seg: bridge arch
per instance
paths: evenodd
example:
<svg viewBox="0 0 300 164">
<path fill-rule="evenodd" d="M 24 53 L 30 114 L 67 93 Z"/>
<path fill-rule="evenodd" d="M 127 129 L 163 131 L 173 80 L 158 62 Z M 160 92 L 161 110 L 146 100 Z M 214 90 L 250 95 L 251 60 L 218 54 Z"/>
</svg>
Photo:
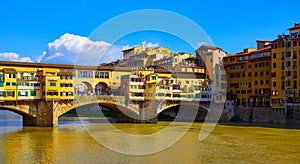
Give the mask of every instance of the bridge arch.
<svg viewBox="0 0 300 164">
<path fill-rule="evenodd" d="M 62 107 L 60 111 L 57 111 L 57 116 L 59 117 L 68 112 L 69 111 L 76 109 L 76 111 L 80 113 L 80 109 L 81 110 L 80 108 L 89 107 L 89 106 L 95 109 L 95 111 L 97 111 L 96 106 L 92 107 L 93 105 L 97 105 L 99 111 L 101 106 L 116 114 L 124 118 L 127 117 L 131 119 L 138 119 L 139 117 L 139 110 L 132 107 L 127 106 L 124 104 L 117 102 L 116 102 L 109 100 L 98 100 L 94 99 L 96 100 L 86 100 L 80 101 L 76 103 L 71 106 Z M 82 114 L 84 115 L 84 113 L 81 113 Z"/>
<path fill-rule="evenodd" d="M 204 121 L 206 116 L 208 112 L 208 109 L 205 109 L 204 107 L 196 105 L 197 104 L 187 104 L 185 103 L 181 104 L 182 103 L 178 104 L 169 105 L 162 109 L 157 111 L 159 112 L 157 114 L 158 119 L 160 119 L 165 120 L 163 119 L 171 120 L 176 119 L 174 118 L 178 117 L 178 120 L 187 121 L 195 121 L 193 120 L 200 121 Z M 179 109 L 180 111 L 182 107 L 184 111 L 183 111 L 179 113 Z"/>
<path fill-rule="evenodd" d="M 6 110 L 17 114 L 21 116 L 22 116 L 23 126 L 25 126 L 34 125 L 37 119 L 36 120 L 36 116 L 35 113 L 26 113 L 26 111 L 21 111 L 18 109 L 13 107 L 1 106 L 0 105 L 1 110 Z"/>
<path fill-rule="evenodd" d="M 109 95 L 111 94 L 111 90 L 109 86 L 106 82 L 98 82 L 95 86 L 95 95 Z"/>
<path fill-rule="evenodd" d="M 21 116 L 32 116 L 29 114 L 19 110 L 12 107 L 0 106 L 1 110 L 5 110 L 13 112 L 20 115 Z M 33 115 L 32 117 L 34 117 Z"/>
<path fill-rule="evenodd" d="M 83 81 L 78 84 L 76 86 L 75 91 L 76 89 L 76 94 L 79 95 L 92 95 L 93 93 L 93 88 L 92 84 L 86 81 Z"/>
</svg>

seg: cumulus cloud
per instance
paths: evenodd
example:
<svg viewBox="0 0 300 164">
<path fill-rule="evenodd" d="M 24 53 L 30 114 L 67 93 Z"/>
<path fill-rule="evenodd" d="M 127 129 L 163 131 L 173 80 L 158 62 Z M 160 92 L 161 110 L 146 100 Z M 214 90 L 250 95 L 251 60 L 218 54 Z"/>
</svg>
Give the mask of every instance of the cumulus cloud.
<svg viewBox="0 0 300 164">
<path fill-rule="evenodd" d="M 15 61 L 28 62 L 32 62 L 31 58 L 29 57 L 20 57 L 19 54 L 18 54 L 14 52 L 2 52 L 4 53 L 0 53 L 0 60 Z"/>
<path fill-rule="evenodd" d="M 121 58 L 121 52 L 124 46 L 116 46 L 106 42 L 102 41 L 93 41 L 88 38 L 77 35 L 66 33 L 59 38 L 50 43 L 48 43 L 46 51 L 42 55 L 38 57 L 38 62 L 51 62 L 60 63 L 77 64 L 92 65 L 96 65 L 100 63 L 113 61 Z"/>
<path fill-rule="evenodd" d="M 37 57 L 36 62 L 40 63 L 47 53 L 45 52 L 47 51 L 43 51 L 42 55 L 41 55 Z"/>
<path fill-rule="evenodd" d="M 71 64 L 92 65 L 96 65 L 102 63 L 108 62 L 115 61 L 122 58 L 122 50 L 127 49 L 135 46 L 125 45 L 114 45 L 110 43 L 103 41 L 93 41 L 88 38 L 77 35 L 66 33 L 61 36 L 57 39 L 52 42 L 48 43 L 45 51 L 43 51 L 41 55 L 37 57 L 34 61 L 40 63 L 40 62 L 49 63 Z M 32 59 L 29 57 L 20 57 L 20 55 L 14 52 L 5 52 L 0 54 L 0 60 L 19 61 L 28 62 L 32 62 Z M 143 41 L 142 44 L 143 45 L 151 48 L 161 46 L 157 43 Z"/>
<path fill-rule="evenodd" d="M 155 43 L 144 41 L 143 40 L 142 45 L 143 45 L 147 47 L 153 48 L 158 47 L 161 45 L 159 43 Z"/>
</svg>

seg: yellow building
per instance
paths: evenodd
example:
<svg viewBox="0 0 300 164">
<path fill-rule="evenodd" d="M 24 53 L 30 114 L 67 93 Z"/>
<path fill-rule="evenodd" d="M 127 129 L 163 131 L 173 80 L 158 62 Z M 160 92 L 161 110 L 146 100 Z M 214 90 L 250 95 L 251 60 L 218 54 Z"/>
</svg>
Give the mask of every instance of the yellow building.
<svg viewBox="0 0 300 164">
<path fill-rule="evenodd" d="M 175 69 L 179 69 L 180 71 L 180 67 L 195 67 L 196 65 L 196 58 L 191 54 L 186 53 L 182 52 L 180 53 L 173 54 L 171 55 L 165 56 L 162 58 L 158 60 L 155 60 L 153 63 L 154 66 L 160 66 L 166 70 Z"/>
<path fill-rule="evenodd" d="M 17 98 L 17 71 L 13 68 L 5 68 L 3 69 L 4 79 L 4 100 L 16 100 Z"/>
<path fill-rule="evenodd" d="M 74 99 L 73 75 L 69 74 L 67 76 L 65 72 L 61 72 L 60 68 L 66 66 L 65 65 L 34 63 L 14 62 L 0 61 L 0 101 L 12 101 L 19 100 L 26 101 L 31 100 L 48 99 L 54 99 L 58 100 L 65 99 Z M 72 68 L 71 64 L 66 67 Z"/>
<path fill-rule="evenodd" d="M 73 70 L 62 70 L 61 68 L 60 72 L 56 73 L 58 74 L 56 75 L 60 77 L 60 99 L 66 100 L 64 99 L 70 100 L 74 99 L 74 90 L 73 81 L 74 75 Z"/>
<path fill-rule="evenodd" d="M 130 56 L 141 53 L 147 50 L 145 49 L 148 47 L 141 45 L 143 46 L 138 46 L 123 50 L 122 52 L 123 54 L 123 59 L 128 59 Z"/>
<path fill-rule="evenodd" d="M 133 71 L 134 70 L 142 69 L 143 68 L 154 65 L 154 63 L 155 61 L 163 58 L 163 57 L 170 56 L 172 53 L 169 49 L 161 47 L 157 47 L 153 48 L 144 46 L 135 46 L 137 47 L 130 48 L 122 51 L 123 53 L 123 60 L 120 61 L 119 66 L 124 67 L 131 67 Z"/>
<path fill-rule="evenodd" d="M 299 72 L 300 64 L 299 60 L 300 58 L 300 24 L 295 24 L 293 27 L 289 28 L 289 34 L 285 35 L 279 35 L 277 39 L 272 42 L 272 60 L 271 58 L 272 66 L 272 76 L 271 80 L 272 86 L 271 85 L 272 97 L 272 107 L 278 110 L 284 110 L 285 114 L 285 108 L 291 106 L 300 106 L 300 70 Z"/>
<path fill-rule="evenodd" d="M 14 66 L 7 64 L 9 65 L 6 65 L 0 66 L 0 101 L 3 100 L 7 101 L 12 100 L 28 100 L 39 99 L 41 98 L 40 93 L 40 86 L 39 77 L 37 74 L 37 68 L 27 68 L 20 66 Z"/>
<path fill-rule="evenodd" d="M 32 100 L 41 99 L 40 80 L 39 76 L 37 72 L 37 68 L 27 68 L 26 70 L 24 69 L 19 69 L 17 75 L 17 79 L 18 85 L 17 83 L 18 100 L 28 100 L 28 99 Z"/>
<path fill-rule="evenodd" d="M 57 68 L 43 68 L 43 69 L 38 71 L 39 73 L 41 83 L 42 93 L 42 98 L 45 99 L 60 99 L 60 78 L 58 75 L 59 69 Z"/>
</svg>

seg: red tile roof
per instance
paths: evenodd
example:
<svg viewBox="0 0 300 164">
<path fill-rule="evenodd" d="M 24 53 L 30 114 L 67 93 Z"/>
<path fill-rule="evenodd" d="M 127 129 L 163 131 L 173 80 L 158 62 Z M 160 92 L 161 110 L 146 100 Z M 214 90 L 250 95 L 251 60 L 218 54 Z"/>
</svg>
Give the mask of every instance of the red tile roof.
<svg viewBox="0 0 300 164">
<path fill-rule="evenodd" d="M 238 53 L 223 57 L 225 58 L 236 57 L 248 55 L 252 53 L 257 53 L 271 50 L 271 47 L 267 47 L 265 48 L 264 48 L 257 50 L 249 52 L 238 52 Z"/>
<path fill-rule="evenodd" d="M 287 29 L 290 30 L 300 29 L 300 24 L 296 24 L 292 27 Z"/>
</svg>

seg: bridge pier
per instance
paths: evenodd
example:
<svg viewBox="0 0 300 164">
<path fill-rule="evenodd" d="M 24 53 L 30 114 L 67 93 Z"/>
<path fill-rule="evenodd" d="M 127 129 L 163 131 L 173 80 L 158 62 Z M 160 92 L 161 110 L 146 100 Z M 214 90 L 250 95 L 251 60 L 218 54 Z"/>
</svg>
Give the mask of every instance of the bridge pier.
<svg viewBox="0 0 300 164">
<path fill-rule="evenodd" d="M 48 102 L 44 100 L 40 100 L 38 103 L 38 108 L 36 109 L 36 113 L 34 116 L 26 115 L 23 116 L 23 126 L 33 126 L 50 127 L 54 127 L 58 126 L 58 118 L 56 113 L 56 109 L 53 109 L 54 103 L 55 102 Z"/>
<path fill-rule="evenodd" d="M 139 121 L 141 123 L 157 123 L 157 110 L 152 108 L 146 108 L 148 109 L 143 108 L 139 110 L 139 118 L 140 116 Z"/>
<path fill-rule="evenodd" d="M 36 118 L 32 116 L 27 115 L 23 115 L 23 126 L 36 126 Z"/>
</svg>

